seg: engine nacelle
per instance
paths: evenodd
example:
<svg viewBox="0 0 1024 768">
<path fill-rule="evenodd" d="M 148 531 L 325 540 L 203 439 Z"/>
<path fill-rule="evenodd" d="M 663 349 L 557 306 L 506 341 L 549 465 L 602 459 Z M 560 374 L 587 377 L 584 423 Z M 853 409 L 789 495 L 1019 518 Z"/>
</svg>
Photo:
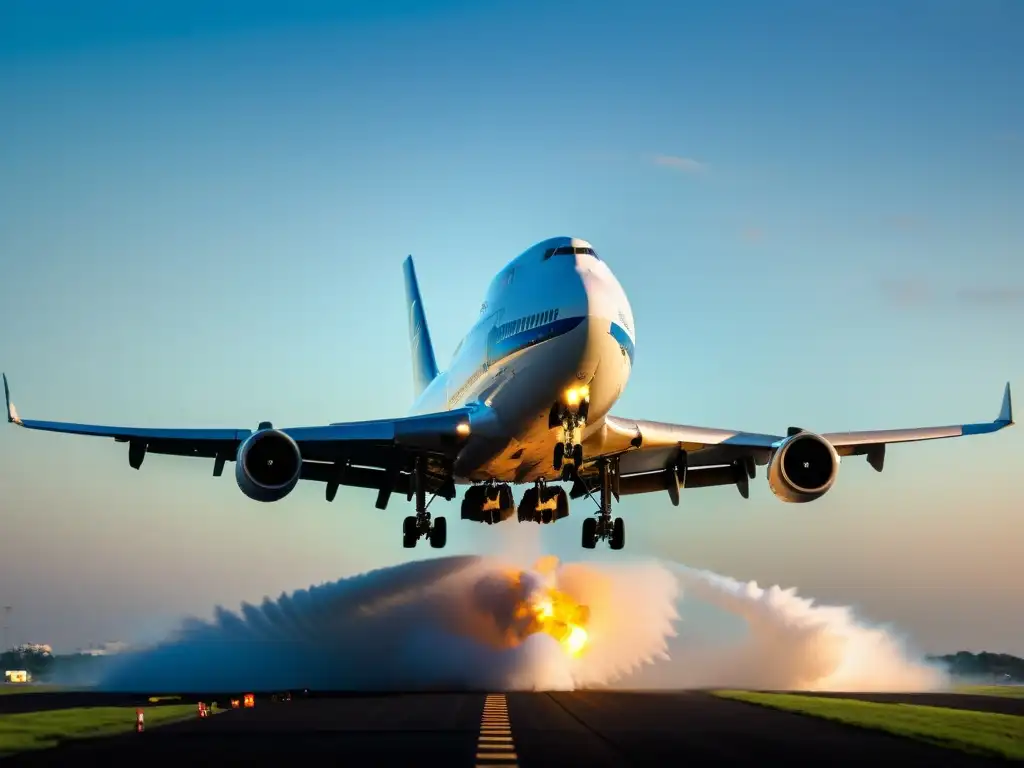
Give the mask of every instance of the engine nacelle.
<svg viewBox="0 0 1024 768">
<path fill-rule="evenodd" d="M 301 452 L 295 441 L 285 433 L 275 429 L 266 429 L 255 432 L 239 446 L 235 469 L 236 481 L 241 491 L 251 499 L 263 502 L 274 502 L 283 498 L 293 490 L 299 481 L 302 464 Z"/>
<path fill-rule="evenodd" d="M 821 497 L 831 489 L 838 476 L 840 458 L 834 447 L 826 440 L 818 435 L 808 432 L 801 432 L 787 438 L 773 455 L 769 463 L 767 472 L 769 487 L 777 498 L 787 503 L 806 503 Z"/>
</svg>

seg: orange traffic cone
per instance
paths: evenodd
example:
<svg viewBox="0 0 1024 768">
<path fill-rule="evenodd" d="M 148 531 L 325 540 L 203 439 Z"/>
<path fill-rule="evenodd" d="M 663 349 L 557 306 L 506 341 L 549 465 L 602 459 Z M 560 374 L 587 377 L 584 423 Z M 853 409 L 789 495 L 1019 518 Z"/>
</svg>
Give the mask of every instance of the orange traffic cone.
<svg viewBox="0 0 1024 768">
<path fill-rule="evenodd" d="M 144 713 L 143 709 L 139 708 L 136 711 L 136 732 L 140 733 L 144 731 Z"/>
</svg>

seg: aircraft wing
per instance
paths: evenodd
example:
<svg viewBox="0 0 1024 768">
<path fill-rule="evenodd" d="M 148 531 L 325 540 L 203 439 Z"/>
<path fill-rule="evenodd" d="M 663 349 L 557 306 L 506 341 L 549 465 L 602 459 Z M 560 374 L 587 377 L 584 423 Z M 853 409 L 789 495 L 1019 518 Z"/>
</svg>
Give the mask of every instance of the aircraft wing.
<svg viewBox="0 0 1024 768">
<path fill-rule="evenodd" d="M 428 456 L 428 490 L 450 498 L 454 495 L 454 486 L 444 468 L 468 434 L 472 409 L 464 408 L 440 413 L 398 418 L 279 429 L 295 441 L 302 456 L 301 479 L 325 482 L 330 486 L 346 485 L 379 489 L 378 507 L 385 508 L 390 491 L 408 492 L 411 485 L 407 463 L 410 450 Z M 3 375 L 8 422 L 27 429 L 107 438 L 129 443 L 129 464 L 137 470 L 147 453 L 210 458 L 215 460 L 214 475 L 219 476 L 226 461 L 235 461 L 241 444 L 255 432 L 248 429 L 192 429 L 124 427 L 22 419 L 11 401 L 8 380 Z M 259 429 L 272 429 L 270 422 L 264 422 Z M 328 490 L 329 501 L 334 493 Z"/>
<path fill-rule="evenodd" d="M 686 488 L 737 483 L 745 496 L 745 479 L 755 477 L 755 465 L 765 465 L 787 436 L 708 428 L 623 418 L 609 415 L 584 441 L 584 455 L 590 457 L 618 455 L 620 477 L 661 472 L 677 465 L 685 451 L 687 468 L 708 468 L 706 472 L 687 473 Z M 994 421 L 946 426 L 833 433 L 820 433 L 832 445 L 840 456 L 864 455 L 877 471 L 883 471 L 885 445 L 966 436 L 995 432 L 1013 424 L 1011 390 L 1007 383 L 999 413 Z M 588 466 L 583 478 L 596 472 L 592 466 Z M 801 431 L 794 428 L 787 433 Z"/>
</svg>

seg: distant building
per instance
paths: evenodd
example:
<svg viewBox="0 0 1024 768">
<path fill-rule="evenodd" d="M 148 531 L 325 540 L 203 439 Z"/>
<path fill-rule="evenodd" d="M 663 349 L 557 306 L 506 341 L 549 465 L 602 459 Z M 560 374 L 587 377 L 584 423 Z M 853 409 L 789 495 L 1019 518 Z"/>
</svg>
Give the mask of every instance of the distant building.
<svg viewBox="0 0 1024 768">
<path fill-rule="evenodd" d="M 26 643 L 14 647 L 11 651 L 23 655 L 52 655 L 52 647 L 47 644 Z"/>
<path fill-rule="evenodd" d="M 25 670 L 8 670 L 4 672 L 5 683 L 26 683 L 31 680 L 31 676 L 29 672 Z"/>
<path fill-rule="evenodd" d="M 100 646 L 91 646 L 85 649 L 82 649 L 78 652 L 83 655 L 94 656 L 103 656 L 115 654 L 125 651 L 128 647 L 126 643 L 118 641 L 109 641 Z"/>
</svg>

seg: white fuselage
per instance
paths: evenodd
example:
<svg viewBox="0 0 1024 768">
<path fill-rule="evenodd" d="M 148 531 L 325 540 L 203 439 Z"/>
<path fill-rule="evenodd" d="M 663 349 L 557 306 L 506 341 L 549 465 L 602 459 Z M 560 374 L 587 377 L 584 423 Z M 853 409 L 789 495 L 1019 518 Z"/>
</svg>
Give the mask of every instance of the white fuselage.
<svg viewBox="0 0 1024 768">
<path fill-rule="evenodd" d="M 424 390 L 412 408 L 411 414 L 431 413 L 476 404 L 487 406 L 488 420 L 482 429 L 476 426 L 456 460 L 453 473 L 459 482 L 490 480 L 521 483 L 540 479 L 558 479 L 552 463 L 553 446 L 562 440 L 561 430 L 550 426 L 549 417 L 553 403 L 564 402 L 568 389 L 585 385 L 589 388 L 589 412 L 584 435 L 596 430 L 625 387 L 631 370 L 635 339 L 632 311 L 623 289 L 606 264 L 595 255 L 589 242 L 561 236 L 537 244 L 510 262 L 492 281 L 482 305 L 478 320 L 458 346 L 449 367 Z"/>
</svg>

